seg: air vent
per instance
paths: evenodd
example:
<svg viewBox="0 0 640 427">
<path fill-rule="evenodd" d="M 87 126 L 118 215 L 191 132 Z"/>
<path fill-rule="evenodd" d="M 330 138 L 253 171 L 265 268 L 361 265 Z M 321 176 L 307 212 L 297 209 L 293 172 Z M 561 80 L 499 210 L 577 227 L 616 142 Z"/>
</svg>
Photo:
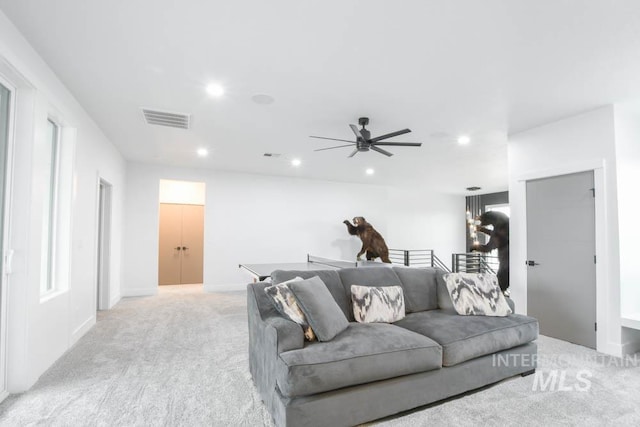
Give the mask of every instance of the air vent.
<svg viewBox="0 0 640 427">
<path fill-rule="evenodd" d="M 189 129 L 190 125 L 190 116 L 189 114 L 161 111 L 142 108 L 142 110 L 145 120 L 148 124 L 165 126 L 183 129 Z"/>
</svg>

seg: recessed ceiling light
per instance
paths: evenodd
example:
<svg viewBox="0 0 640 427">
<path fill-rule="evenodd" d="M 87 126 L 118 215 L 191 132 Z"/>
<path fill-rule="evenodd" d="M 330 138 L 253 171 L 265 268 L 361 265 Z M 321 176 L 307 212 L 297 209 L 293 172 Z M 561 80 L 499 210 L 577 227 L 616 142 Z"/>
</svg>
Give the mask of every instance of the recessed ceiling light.
<svg viewBox="0 0 640 427">
<path fill-rule="evenodd" d="M 200 157 L 206 157 L 208 154 L 208 150 L 205 148 L 199 148 L 197 151 L 197 155 Z"/>
<path fill-rule="evenodd" d="M 461 145 L 465 145 L 470 143 L 470 137 L 466 135 L 461 135 L 460 137 L 459 135 L 457 142 Z"/>
<path fill-rule="evenodd" d="M 223 87 L 219 84 L 215 83 L 210 83 L 206 88 L 206 92 L 210 95 L 214 97 L 219 97 L 223 95 L 225 91 Z"/>
<path fill-rule="evenodd" d="M 297 167 L 301 165 L 301 160 L 297 158 L 295 158 L 291 160 L 291 165 L 295 167 Z"/>
<path fill-rule="evenodd" d="M 367 168 L 365 172 L 368 175 L 373 175 L 375 173 L 374 169 L 370 168 Z"/>
</svg>

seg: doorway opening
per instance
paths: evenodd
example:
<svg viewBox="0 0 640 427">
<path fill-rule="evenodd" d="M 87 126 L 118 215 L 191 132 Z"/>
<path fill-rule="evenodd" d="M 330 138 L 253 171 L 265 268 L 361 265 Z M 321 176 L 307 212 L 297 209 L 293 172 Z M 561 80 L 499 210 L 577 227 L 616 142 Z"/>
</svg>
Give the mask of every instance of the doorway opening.
<svg viewBox="0 0 640 427">
<path fill-rule="evenodd" d="M 201 182 L 166 180 L 160 180 L 159 223 L 158 285 L 203 284 L 205 188 L 205 183 Z"/>
<path fill-rule="evenodd" d="M 103 179 L 99 179 L 98 190 L 98 220 L 97 243 L 97 265 L 96 306 L 97 310 L 105 310 L 110 308 L 110 282 L 111 228 L 112 202 L 112 185 Z"/>
<path fill-rule="evenodd" d="M 14 95 L 15 91 L 0 77 L 0 252 L 1 256 L 0 265 L 0 403 L 7 397 L 7 317 L 8 276 L 11 272 L 11 267 L 13 252 L 9 246 L 9 206 L 11 186 L 11 150 L 13 139 L 13 125 L 15 100 Z"/>
</svg>

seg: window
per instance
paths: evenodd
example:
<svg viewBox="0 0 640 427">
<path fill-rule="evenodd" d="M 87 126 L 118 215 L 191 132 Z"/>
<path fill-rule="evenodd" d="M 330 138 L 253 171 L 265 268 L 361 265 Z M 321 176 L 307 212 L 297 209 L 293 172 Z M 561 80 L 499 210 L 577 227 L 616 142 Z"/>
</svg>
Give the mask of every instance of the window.
<svg viewBox="0 0 640 427">
<path fill-rule="evenodd" d="M 4 243 L 4 223 L 5 193 L 7 160 L 7 150 L 9 134 L 10 112 L 11 91 L 0 83 L 0 254 L 5 252 L 2 247 Z M 0 263 L 0 276 L 2 273 L 2 263 Z"/>
<path fill-rule="evenodd" d="M 485 206 L 485 211 L 496 211 L 501 212 L 505 214 L 509 217 L 510 217 L 510 208 L 509 204 L 500 204 L 498 205 L 489 205 Z"/>
<path fill-rule="evenodd" d="M 60 128 L 54 121 L 48 119 L 46 136 L 43 154 L 44 154 L 42 176 L 46 180 L 43 193 L 42 237 L 41 284 L 41 292 L 46 293 L 54 290 L 55 286 L 54 280 L 55 276 L 55 263 L 56 219 L 58 172 L 58 167 Z"/>
</svg>

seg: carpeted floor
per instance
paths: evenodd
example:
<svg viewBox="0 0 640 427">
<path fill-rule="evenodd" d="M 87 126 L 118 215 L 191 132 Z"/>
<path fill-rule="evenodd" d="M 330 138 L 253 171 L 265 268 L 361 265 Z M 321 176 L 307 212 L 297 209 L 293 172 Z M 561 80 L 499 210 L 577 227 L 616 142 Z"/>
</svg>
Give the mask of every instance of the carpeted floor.
<svg viewBox="0 0 640 427">
<path fill-rule="evenodd" d="M 245 425 L 250 426 L 271 425 L 270 418 L 254 389 L 248 370 L 245 292 L 206 294 L 197 286 L 161 287 L 160 295 L 153 297 L 123 299 L 113 310 L 99 313 L 98 324 L 40 378 L 36 385 L 27 393 L 8 397 L 0 406 L 0 426 L 44 425 L 63 426 L 204 425 L 227 426 Z M 539 340 L 540 362 L 538 372 L 546 380 L 555 371 L 557 378 L 554 389 L 534 390 L 536 376 L 518 377 L 467 395 L 374 423 L 381 426 L 486 425 L 640 425 L 640 358 L 627 360 L 599 357 L 595 351 L 542 336 Z M 558 390 L 560 384 L 572 390 Z"/>
</svg>

